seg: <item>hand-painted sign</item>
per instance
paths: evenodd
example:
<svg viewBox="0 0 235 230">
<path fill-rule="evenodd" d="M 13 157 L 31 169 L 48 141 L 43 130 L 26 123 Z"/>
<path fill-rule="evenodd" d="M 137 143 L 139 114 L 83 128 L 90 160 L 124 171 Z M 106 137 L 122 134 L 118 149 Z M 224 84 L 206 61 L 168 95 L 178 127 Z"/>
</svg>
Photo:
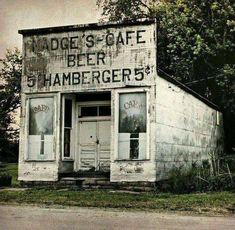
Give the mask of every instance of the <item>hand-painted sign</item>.
<svg viewBox="0 0 235 230">
<path fill-rule="evenodd" d="M 57 33 L 41 34 L 24 36 L 24 71 L 23 92 L 30 92 L 76 90 L 100 88 L 109 88 L 122 87 L 128 84 L 143 85 L 148 85 L 154 82 L 156 70 L 156 42 L 155 37 L 156 27 L 154 23 L 145 25 L 134 25 L 126 27 L 116 27 L 91 29 Z"/>
</svg>

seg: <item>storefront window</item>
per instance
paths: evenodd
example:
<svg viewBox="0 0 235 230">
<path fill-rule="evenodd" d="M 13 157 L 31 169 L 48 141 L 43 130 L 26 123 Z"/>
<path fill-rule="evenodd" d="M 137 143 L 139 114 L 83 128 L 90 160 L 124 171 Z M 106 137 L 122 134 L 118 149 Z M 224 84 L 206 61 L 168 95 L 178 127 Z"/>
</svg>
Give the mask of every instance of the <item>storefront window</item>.
<svg viewBox="0 0 235 230">
<path fill-rule="evenodd" d="M 118 139 L 118 155 L 119 159 L 146 159 L 146 93 L 137 92 L 135 93 L 121 93 L 119 97 L 119 121 L 118 134 L 119 132 Z"/>
<path fill-rule="evenodd" d="M 51 160 L 53 157 L 53 148 L 54 126 L 54 100 L 51 96 L 47 98 L 33 98 L 29 99 L 29 128 L 28 135 L 29 133 L 28 144 L 28 160 Z"/>
</svg>

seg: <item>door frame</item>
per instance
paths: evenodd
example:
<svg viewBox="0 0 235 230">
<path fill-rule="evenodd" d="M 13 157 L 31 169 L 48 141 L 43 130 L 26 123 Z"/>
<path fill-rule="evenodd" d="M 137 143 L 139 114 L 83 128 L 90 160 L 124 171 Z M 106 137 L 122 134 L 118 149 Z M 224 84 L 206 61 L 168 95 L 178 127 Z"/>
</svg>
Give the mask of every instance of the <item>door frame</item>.
<svg viewBox="0 0 235 230">
<path fill-rule="evenodd" d="M 95 106 L 101 106 L 110 105 L 111 107 L 111 101 L 90 101 L 86 102 L 76 102 L 76 107 L 75 105 L 76 110 L 75 115 L 76 113 L 76 122 L 75 126 L 76 130 L 75 134 L 76 140 L 75 146 L 76 145 L 74 154 L 74 171 L 78 171 L 81 170 L 80 159 L 80 151 L 81 153 L 79 134 L 80 127 L 79 123 L 82 122 L 88 122 L 107 121 L 111 121 L 112 113 L 112 107 L 111 110 L 111 116 L 97 116 L 79 117 L 80 109 L 83 105 L 84 107 Z M 110 141 L 110 147 L 111 145 L 111 139 Z M 111 132 L 111 128 L 110 126 L 110 130 Z"/>
</svg>

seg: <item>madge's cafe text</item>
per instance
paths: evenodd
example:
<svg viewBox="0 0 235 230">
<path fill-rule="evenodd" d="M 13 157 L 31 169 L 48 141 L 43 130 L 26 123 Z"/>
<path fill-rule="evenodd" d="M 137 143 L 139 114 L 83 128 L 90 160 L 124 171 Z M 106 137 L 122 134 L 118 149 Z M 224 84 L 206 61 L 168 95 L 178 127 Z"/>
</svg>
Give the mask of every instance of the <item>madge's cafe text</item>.
<svg viewBox="0 0 235 230">
<path fill-rule="evenodd" d="M 56 34 L 52 36 L 36 36 L 26 39 L 25 46 L 26 54 L 32 57 L 25 67 L 27 72 L 26 85 L 29 88 L 36 88 L 40 89 L 46 87 L 51 89 L 66 86 L 72 86 L 76 88 L 83 87 L 94 87 L 98 86 L 105 87 L 111 83 L 118 85 L 122 85 L 134 82 L 141 82 L 150 78 L 150 74 L 154 72 L 154 64 L 153 62 L 155 54 L 149 51 L 149 55 L 148 59 L 144 58 L 145 54 L 146 48 L 150 48 L 152 42 L 154 38 L 149 39 L 150 32 L 155 33 L 147 28 L 129 27 L 131 28 L 119 28 L 95 31 L 95 30 L 71 32 L 70 34 L 60 35 Z M 60 67 L 57 72 L 54 67 L 48 69 L 48 57 L 54 57 L 50 61 L 54 64 L 60 61 Z M 41 67 L 42 71 L 38 72 L 38 68 L 34 68 L 40 63 L 45 67 Z M 135 63 L 129 62 L 132 57 Z"/>
</svg>

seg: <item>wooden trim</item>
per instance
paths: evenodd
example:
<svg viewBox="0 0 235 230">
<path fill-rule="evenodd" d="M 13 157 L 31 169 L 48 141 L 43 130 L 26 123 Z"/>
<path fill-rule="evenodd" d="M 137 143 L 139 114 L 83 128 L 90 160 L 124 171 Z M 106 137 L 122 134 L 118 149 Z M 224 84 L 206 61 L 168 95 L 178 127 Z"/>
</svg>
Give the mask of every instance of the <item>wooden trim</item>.
<svg viewBox="0 0 235 230">
<path fill-rule="evenodd" d="M 140 19 L 112 22 L 104 22 L 85 24 L 74 25 L 64 26 L 52 27 L 42 28 L 30 29 L 18 30 L 18 33 L 24 35 L 24 36 L 29 35 L 47 34 L 54 33 L 58 33 L 75 31 L 94 30 L 98 30 L 106 28 L 110 28 L 115 27 L 113 28 L 124 26 L 146 25 L 156 24 L 156 19 L 140 18 Z"/>
<path fill-rule="evenodd" d="M 79 123 L 80 122 L 91 121 L 111 121 L 111 116 L 96 116 L 92 117 L 86 117 L 78 118 Z"/>
</svg>

